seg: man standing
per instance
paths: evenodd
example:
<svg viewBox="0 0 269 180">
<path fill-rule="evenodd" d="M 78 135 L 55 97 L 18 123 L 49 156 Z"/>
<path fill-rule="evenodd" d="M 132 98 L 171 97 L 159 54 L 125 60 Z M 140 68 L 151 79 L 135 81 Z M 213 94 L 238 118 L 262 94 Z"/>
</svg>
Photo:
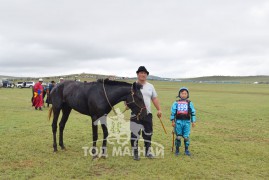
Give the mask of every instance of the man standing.
<svg viewBox="0 0 269 180">
<path fill-rule="evenodd" d="M 64 82 L 64 78 L 61 77 L 59 83 L 60 83 Z"/>
<path fill-rule="evenodd" d="M 133 151 L 133 156 L 134 160 L 140 160 L 139 156 L 138 147 L 138 140 L 141 132 L 140 128 L 138 134 L 134 132 L 134 129 L 136 129 L 136 127 L 141 127 L 142 125 L 142 136 L 144 140 L 145 152 L 145 156 L 149 158 L 154 158 L 150 150 L 151 145 L 151 141 L 153 130 L 152 116 L 151 109 L 151 101 L 152 101 L 154 105 L 158 112 L 157 111 L 157 115 L 159 118 L 163 115 L 162 114 L 160 106 L 159 101 L 157 98 L 157 94 L 153 85 L 147 82 L 147 76 L 150 74 L 144 66 L 140 66 L 136 72 L 137 74 L 137 82 L 141 84 L 143 87 L 141 90 L 146 108 L 147 110 L 147 115 L 145 118 L 137 120 L 137 118 L 132 112 L 131 117 L 131 121 L 130 125 L 131 133 L 131 143 Z"/>
<path fill-rule="evenodd" d="M 47 88 L 46 91 L 47 95 L 46 104 L 47 102 L 47 106 L 48 108 L 50 103 L 51 105 L 50 93 L 54 87 L 55 85 L 55 81 L 51 81 L 51 82 Z"/>
<path fill-rule="evenodd" d="M 43 79 L 39 79 L 39 82 L 36 83 L 33 88 L 32 106 L 34 106 L 37 111 L 38 109 L 42 111 L 43 101 L 43 89 L 42 82 L 43 84 Z"/>
</svg>

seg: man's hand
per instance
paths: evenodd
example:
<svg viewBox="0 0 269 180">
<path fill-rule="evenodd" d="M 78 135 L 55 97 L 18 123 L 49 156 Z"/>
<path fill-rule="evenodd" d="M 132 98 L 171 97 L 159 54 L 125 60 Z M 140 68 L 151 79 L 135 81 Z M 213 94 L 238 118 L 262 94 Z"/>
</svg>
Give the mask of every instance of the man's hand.
<svg viewBox="0 0 269 180">
<path fill-rule="evenodd" d="M 131 109 L 126 105 L 125 104 L 125 109 L 127 110 Z"/>
<path fill-rule="evenodd" d="M 192 127 L 195 127 L 196 125 L 196 123 L 194 121 L 192 124 Z"/>
<path fill-rule="evenodd" d="M 175 127 L 175 123 L 176 122 L 172 121 L 172 126 Z"/>
<path fill-rule="evenodd" d="M 158 110 L 157 114 L 158 118 L 161 118 L 162 117 L 162 113 L 161 110 Z"/>
<path fill-rule="evenodd" d="M 126 111 L 130 109 L 127 105 L 125 100 L 124 103 Z"/>
</svg>

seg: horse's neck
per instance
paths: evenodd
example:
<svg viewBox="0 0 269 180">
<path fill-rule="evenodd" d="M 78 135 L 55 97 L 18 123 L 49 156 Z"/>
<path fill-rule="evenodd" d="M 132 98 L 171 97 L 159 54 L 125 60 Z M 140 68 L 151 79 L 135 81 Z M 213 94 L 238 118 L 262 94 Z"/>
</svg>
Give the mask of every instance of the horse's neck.
<svg viewBox="0 0 269 180">
<path fill-rule="evenodd" d="M 125 101 L 126 100 L 128 95 L 130 94 L 131 88 L 130 86 L 112 86 L 107 90 L 107 94 L 111 104 L 113 106 L 117 104 L 122 101 Z"/>
</svg>

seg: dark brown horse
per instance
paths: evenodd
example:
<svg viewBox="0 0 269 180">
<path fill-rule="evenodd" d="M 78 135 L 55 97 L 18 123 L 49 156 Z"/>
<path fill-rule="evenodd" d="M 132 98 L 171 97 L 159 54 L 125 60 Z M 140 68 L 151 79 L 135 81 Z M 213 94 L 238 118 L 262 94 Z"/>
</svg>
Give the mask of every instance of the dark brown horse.
<svg viewBox="0 0 269 180">
<path fill-rule="evenodd" d="M 52 107 L 49 112 L 49 118 L 51 117 L 52 111 L 54 116 L 52 124 L 53 140 L 53 144 L 54 152 L 58 151 L 57 150 L 56 131 L 57 133 L 57 121 L 61 110 L 62 112 L 62 117 L 59 126 L 60 131 L 59 136 L 59 144 L 61 149 L 65 149 L 63 141 L 63 132 L 70 113 L 72 109 L 73 109 L 85 115 L 91 116 L 92 121 L 93 143 L 93 154 L 95 154 L 96 143 L 98 138 L 98 127 L 94 122 L 100 118 L 107 115 L 111 111 L 113 106 L 122 101 L 126 101 L 127 106 L 131 109 L 133 113 L 142 118 L 146 115 L 146 111 L 144 102 L 142 94 L 140 90 L 142 86 L 136 83 L 130 84 L 125 82 L 113 81 L 107 79 L 103 80 L 98 80 L 97 82 L 85 83 L 73 81 L 65 81 L 61 83 L 54 87 L 50 94 L 50 99 L 52 103 Z M 108 132 L 106 125 L 102 124 L 103 135 L 104 135 L 102 147 L 103 147 L 103 155 L 107 154 L 106 153 L 106 147 Z"/>
</svg>

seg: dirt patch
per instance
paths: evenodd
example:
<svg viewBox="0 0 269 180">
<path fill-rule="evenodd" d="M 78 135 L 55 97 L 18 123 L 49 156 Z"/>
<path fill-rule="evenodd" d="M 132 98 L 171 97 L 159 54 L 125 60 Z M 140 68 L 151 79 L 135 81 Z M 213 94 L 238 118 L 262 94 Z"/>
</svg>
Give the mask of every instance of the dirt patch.
<svg viewBox="0 0 269 180">
<path fill-rule="evenodd" d="M 10 162 L 4 162 L 3 164 L 3 168 L 6 169 L 23 169 L 28 168 L 35 167 L 35 165 L 33 161 L 29 160 L 23 160 L 25 161 Z"/>
<path fill-rule="evenodd" d="M 107 165 L 101 164 L 96 164 L 90 173 L 90 176 L 94 176 L 95 177 L 102 176 L 107 173 L 110 174 L 114 172 L 114 169 L 106 166 Z"/>
</svg>

